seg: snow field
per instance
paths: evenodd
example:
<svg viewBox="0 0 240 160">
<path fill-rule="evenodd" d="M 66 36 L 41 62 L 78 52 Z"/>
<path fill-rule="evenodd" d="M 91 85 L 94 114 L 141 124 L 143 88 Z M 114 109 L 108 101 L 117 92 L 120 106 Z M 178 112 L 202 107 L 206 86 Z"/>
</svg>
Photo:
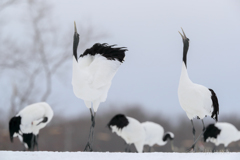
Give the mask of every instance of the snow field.
<svg viewBox="0 0 240 160">
<path fill-rule="evenodd" d="M 0 151 L 0 160 L 240 160 L 240 153 L 235 153 L 231 152 L 223 153 L 224 152 L 218 153 L 164 153 L 158 152 L 152 153 L 127 153 L 111 152 L 113 153 L 107 152 L 53 152 L 42 151 L 36 152 L 22 152 L 4 151 Z"/>
</svg>

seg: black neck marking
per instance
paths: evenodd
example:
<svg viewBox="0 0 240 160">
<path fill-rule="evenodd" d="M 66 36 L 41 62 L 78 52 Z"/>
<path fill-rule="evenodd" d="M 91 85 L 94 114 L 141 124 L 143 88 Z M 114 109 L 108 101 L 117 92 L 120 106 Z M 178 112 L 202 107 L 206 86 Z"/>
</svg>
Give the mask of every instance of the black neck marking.
<svg viewBox="0 0 240 160">
<path fill-rule="evenodd" d="M 10 139 L 12 143 L 13 141 L 13 137 L 14 133 L 19 133 L 20 130 L 21 118 L 22 117 L 19 116 L 11 118 L 11 120 L 9 122 L 9 127 Z"/>
<path fill-rule="evenodd" d="M 210 138 L 218 138 L 216 137 L 220 134 L 221 130 L 214 125 L 216 124 L 212 124 L 208 125 L 203 135 L 204 139 L 204 141 L 205 143 L 207 139 Z"/>
<path fill-rule="evenodd" d="M 219 107 L 218 99 L 215 93 L 212 89 L 209 89 L 211 93 L 212 104 L 213 110 L 211 117 L 217 121 L 218 121 Z"/>
<path fill-rule="evenodd" d="M 79 34 L 76 32 L 75 31 L 73 38 L 73 54 L 76 60 L 77 61 L 78 61 L 77 54 L 77 50 L 79 42 Z"/>
<path fill-rule="evenodd" d="M 122 63 L 124 59 L 125 55 L 125 51 L 127 51 L 128 50 L 124 47 L 112 48 L 116 45 L 108 45 L 107 43 L 99 44 L 101 43 L 98 43 L 94 44 L 91 48 L 87 49 L 86 49 L 84 53 L 79 56 L 82 57 L 83 57 L 87 55 L 91 55 L 93 56 L 97 54 L 99 54 L 105 57 L 109 60 L 117 60 Z"/>
<path fill-rule="evenodd" d="M 189 39 L 187 38 L 183 40 L 183 45 L 184 43 L 183 50 L 183 63 L 184 61 L 186 68 L 187 66 L 187 54 L 189 46 Z"/>
<path fill-rule="evenodd" d="M 108 127 L 111 131 L 111 127 L 109 126 L 117 126 L 117 128 L 121 129 L 125 127 L 129 124 L 129 122 L 125 115 L 121 114 L 117 114 L 119 115 L 115 115 L 110 121 L 107 126 L 108 126 Z"/>
<path fill-rule="evenodd" d="M 172 138 L 171 135 L 168 133 L 166 133 L 163 138 L 162 140 L 165 142 L 166 141 L 169 139 L 169 140 L 173 140 L 173 136 Z"/>
</svg>

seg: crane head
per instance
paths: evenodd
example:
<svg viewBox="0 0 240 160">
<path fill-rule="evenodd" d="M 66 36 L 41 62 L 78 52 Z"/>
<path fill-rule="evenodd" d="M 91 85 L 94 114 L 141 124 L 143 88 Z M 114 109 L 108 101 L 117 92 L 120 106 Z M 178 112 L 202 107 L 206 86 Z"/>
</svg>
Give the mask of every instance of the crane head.
<svg viewBox="0 0 240 160">
<path fill-rule="evenodd" d="M 182 32 L 179 32 L 182 38 L 183 44 L 183 63 L 184 61 L 186 68 L 187 66 L 187 54 L 189 46 L 189 38 L 187 38 L 185 33 L 181 27 L 183 34 L 180 33 Z"/>
<path fill-rule="evenodd" d="M 76 60 L 77 61 L 78 61 L 77 54 L 77 50 L 79 42 L 79 34 L 78 34 L 75 21 L 74 22 L 74 29 L 73 44 L 73 54 Z"/>
<path fill-rule="evenodd" d="M 185 33 L 183 29 L 181 27 L 183 34 L 180 34 L 182 33 L 178 31 L 182 38 L 184 45 L 187 44 L 189 45 L 189 40 L 190 42 L 189 38 L 187 38 Z"/>
</svg>

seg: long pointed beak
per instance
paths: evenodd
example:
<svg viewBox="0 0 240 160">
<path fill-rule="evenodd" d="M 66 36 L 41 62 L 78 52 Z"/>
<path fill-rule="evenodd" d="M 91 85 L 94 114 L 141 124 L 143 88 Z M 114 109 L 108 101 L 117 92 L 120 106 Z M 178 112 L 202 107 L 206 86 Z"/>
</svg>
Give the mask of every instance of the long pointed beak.
<svg viewBox="0 0 240 160">
<path fill-rule="evenodd" d="M 74 20 L 74 30 L 77 34 L 76 22 Z"/>
<path fill-rule="evenodd" d="M 187 38 L 183 29 L 181 28 L 185 38 Z"/>
<path fill-rule="evenodd" d="M 182 38 L 183 40 L 184 38 L 184 36 L 180 33 L 182 32 L 178 31 Z"/>
<path fill-rule="evenodd" d="M 182 35 L 180 31 L 178 31 L 181 36 L 183 40 L 188 38 L 186 36 L 186 35 L 183 29 L 181 28 L 183 33 Z"/>
</svg>

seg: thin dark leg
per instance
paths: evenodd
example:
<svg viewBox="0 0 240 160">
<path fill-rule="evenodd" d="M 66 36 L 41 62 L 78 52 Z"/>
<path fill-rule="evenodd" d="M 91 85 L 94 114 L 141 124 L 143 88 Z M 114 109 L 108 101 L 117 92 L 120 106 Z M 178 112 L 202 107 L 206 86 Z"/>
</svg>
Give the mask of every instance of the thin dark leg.
<svg viewBox="0 0 240 160">
<path fill-rule="evenodd" d="M 149 148 L 149 152 L 151 152 L 152 147 L 150 145 Z"/>
<path fill-rule="evenodd" d="M 130 145 L 126 143 L 125 152 L 128 152 Z"/>
<path fill-rule="evenodd" d="M 126 144 L 125 151 L 126 152 L 131 152 L 131 148 L 130 150 L 131 144 L 124 143 Z"/>
<path fill-rule="evenodd" d="M 216 151 L 216 147 L 215 144 L 212 150 L 212 152 L 215 152 Z"/>
<path fill-rule="evenodd" d="M 224 145 L 224 152 L 228 152 L 227 146 L 226 148 Z"/>
<path fill-rule="evenodd" d="M 205 128 L 206 130 L 205 125 L 203 120 L 202 118 L 203 130 L 201 131 L 205 132 Z"/>
<path fill-rule="evenodd" d="M 128 151 L 129 152 L 131 152 L 131 144 L 129 144 Z"/>
<path fill-rule="evenodd" d="M 131 149 L 131 144 L 129 144 L 129 148 L 128 152 L 132 152 Z"/>
<path fill-rule="evenodd" d="M 94 135 L 95 121 L 96 114 L 94 111 L 94 115 L 92 119 L 92 130 L 91 137 L 90 146 L 92 152 L 93 150 L 93 146 L 92 148 L 94 141 Z"/>
<path fill-rule="evenodd" d="M 39 151 L 38 144 L 38 139 L 39 135 L 36 135 L 35 138 L 35 143 L 37 150 L 38 151 Z"/>
<path fill-rule="evenodd" d="M 87 145 L 85 147 L 84 151 L 87 151 L 89 148 L 89 151 L 92 151 L 91 143 L 92 143 L 93 136 L 93 132 L 95 124 L 95 116 L 94 118 L 95 114 L 94 112 L 94 116 L 92 110 L 90 107 L 91 118 L 91 122 L 92 122 L 90 129 L 88 141 Z"/>
<path fill-rule="evenodd" d="M 193 120 L 191 120 L 191 122 L 193 129 L 192 128 L 193 138 L 195 142 L 195 128 L 193 122 Z"/>
<path fill-rule="evenodd" d="M 193 127 L 192 131 L 193 135 L 193 141 L 195 141 L 195 126 L 194 128 L 193 120 L 191 120 L 192 127 Z M 194 144 L 192 148 L 194 152 L 195 149 L 195 145 Z"/>
<path fill-rule="evenodd" d="M 91 124 L 90 128 L 88 140 L 87 145 L 85 147 L 84 151 L 88 151 L 87 150 L 90 146 L 90 141 L 92 130 L 92 126 Z"/>
<path fill-rule="evenodd" d="M 34 151 L 34 143 L 35 139 L 34 141 L 35 138 L 33 134 L 32 135 L 31 144 L 31 148 L 28 150 L 33 151 Z"/>
<path fill-rule="evenodd" d="M 205 131 L 205 126 L 203 121 L 202 119 L 203 128 L 202 132 L 195 141 L 192 146 L 193 147 L 191 147 L 187 150 L 190 151 L 192 149 L 194 149 L 195 145 L 202 136 Z"/>
</svg>

